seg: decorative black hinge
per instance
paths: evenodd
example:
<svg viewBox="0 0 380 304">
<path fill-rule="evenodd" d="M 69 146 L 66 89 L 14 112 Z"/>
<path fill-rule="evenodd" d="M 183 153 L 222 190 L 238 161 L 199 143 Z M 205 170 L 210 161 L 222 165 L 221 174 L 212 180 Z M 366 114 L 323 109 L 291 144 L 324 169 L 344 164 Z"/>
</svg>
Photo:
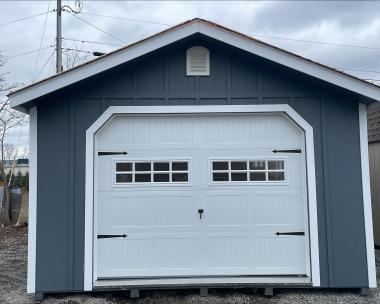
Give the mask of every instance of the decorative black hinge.
<svg viewBox="0 0 380 304">
<path fill-rule="evenodd" d="M 283 235 L 305 235 L 305 233 L 303 232 L 277 232 L 274 234 L 278 236 Z"/>
<path fill-rule="evenodd" d="M 291 150 L 274 150 L 271 152 L 276 153 L 300 153 L 302 152 L 301 149 L 293 149 Z"/>
<path fill-rule="evenodd" d="M 102 235 L 97 235 L 97 238 L 100 239 L 116 238 L 126 238 L 127 236 L 126 234 L 122 234 L 118 235 L 116 234 L 114 235 L 110 234 L 112 235 L 106 235 L 100 234 Z"/>
<path fill-rule="evenodd" d="M 126 155 L 129 153 L 125 151 L 123 152 L 113 152 L 101 151 L 103 152 L 98 152 L 98 156 L 113 155 Z"/>
</svg>

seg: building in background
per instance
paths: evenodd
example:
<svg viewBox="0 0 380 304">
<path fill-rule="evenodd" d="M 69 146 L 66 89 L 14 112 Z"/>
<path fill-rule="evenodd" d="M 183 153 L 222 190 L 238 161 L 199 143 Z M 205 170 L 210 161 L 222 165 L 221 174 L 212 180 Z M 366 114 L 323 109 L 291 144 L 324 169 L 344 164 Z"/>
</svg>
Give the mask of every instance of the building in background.
<svg viewBox="0 0 380 304">
<path fill-rule="evenodd" d="M 369 107 L 368 112 L 368 131 L 369 153 L 370 174 L 371 182 L 371 197 L 372 201 L 373 223 L 374 236 L 375 246 L 380 249 L 380 105 L 375 106 Z"/>
<path fill-rule="evenodd" d="M 13 169 L 13 176 L 19 175 L 17 174 L 20 172 L 22 176 L 28 173 L 29 173 L 29 160 L 27 159 L 17 159 L 14 165 L 14 160 L 5 160 L 4 163 L 4 169 L 7 175 Z"/>
</svg>

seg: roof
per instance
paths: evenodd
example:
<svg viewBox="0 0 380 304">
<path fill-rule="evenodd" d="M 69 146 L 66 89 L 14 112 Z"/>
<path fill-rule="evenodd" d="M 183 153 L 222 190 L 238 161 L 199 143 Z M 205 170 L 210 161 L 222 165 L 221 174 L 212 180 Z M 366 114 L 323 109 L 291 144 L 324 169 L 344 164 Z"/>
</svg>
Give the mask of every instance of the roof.
<svg viewBox="0 0 380 304">
<path fill-rule="evenodd" d="M 197 33 L 210 37 L 246 51 L 314 77 L 360 95 L 366 98 L 366 103 L 380 101 L 380 87 L 374 84 L 327 66 L 274 46 L 220 25 L 203 19 L 196 18 L 182 23 L 132 44 L 123 47 L 85 63 L 57 74 L 53 76 L 14 91 L 9 94 L 11 107 L 28 113 L 26 103 L 87 78 L 95 75 L 177 41 Z"/>
</svg>

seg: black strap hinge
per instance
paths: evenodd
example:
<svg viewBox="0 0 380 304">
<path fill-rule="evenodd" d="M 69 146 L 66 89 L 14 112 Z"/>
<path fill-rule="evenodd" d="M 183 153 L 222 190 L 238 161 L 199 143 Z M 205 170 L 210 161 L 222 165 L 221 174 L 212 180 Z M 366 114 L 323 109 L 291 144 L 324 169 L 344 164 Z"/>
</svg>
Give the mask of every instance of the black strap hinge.
<svg viewBox="0 0 380 304">
<path fill-rule="evenodd" d="M 125 151 L 123 152 L 116 152 L 100 151 L 102 152 L 98 152 L 98 156 L 113 155 L 126 155 L 129 153 Z"/>
<path fill-rule="evenodd" d="M 278 236 L 283 235 L 301 235 L 299 236 L 304 235 L 306 234 L 303 232 L 277 232 L 274 234 Z"/>
<path fill-rule="evenodd" d="M 128 236 L 125 234 L 113 234 L 107 235 L 101 234 L 96 236 L 98 237 L 96 238 L 101 239 L 116 238 L 125 238 Z"/>
<path fill-rule="evenodd" d="M 276 150 L 276 149 L 271 152 L 276 153 L 300 153 L 302 152 L 301 149 L 297 149 L 281 150 Z"/>
</svg>

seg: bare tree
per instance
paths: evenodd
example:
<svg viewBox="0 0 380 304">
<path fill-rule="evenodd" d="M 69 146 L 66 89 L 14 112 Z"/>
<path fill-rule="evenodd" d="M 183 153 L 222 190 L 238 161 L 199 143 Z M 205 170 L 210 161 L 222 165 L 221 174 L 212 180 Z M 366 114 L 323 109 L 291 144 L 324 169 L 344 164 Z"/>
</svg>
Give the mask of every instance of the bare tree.
<svg viewBox="0 0 380 304">
<path fill-rule="evenodd" d="M 63 51 L 63 57 L 64 63 L 63 63 L 65 70 L 69 69 L 86 62 L 89 61 L 91 55 L 89 51 L 83 50 L 81 46 L 79 48 L 77 44 L 74 48 L 64 48 Z"/>
<path fill-rule="evenodd" d="M 21 151 L 19 155 L 19 158 L 28 159 L 29 157 L 29 149 L 28 145 L 24 145 L 26 146 L 23 146 Z"/>
<path fill-rule="evenodd" d="M 6 92 L 15 88 L 21 84 L 16 83 L 8 84 L 6 81 L 6 77 L 8 73 L 4 72 L 3 68 L 6 61 L 6 59 L 2 51 L 0 51 L 0 152 L 1 156 L 0 163 L 0 175 L 4 183 L 4 193 L 0 210 L 0 225 L 6 225 L 10 223 L 10 214 L 11 210 L 10 201 L 10 193 L 4 168 L 5 152 L 6 152 L 5 141 L 7 135 L 10 129 L 20 126 L 24 123 L 25 115 L 10 108 L 9 105 L 9 99 L 3 94 Z"/>
<path fill-rule="evenodd" d="M 13 161 L 17 153 L 17 149 L 15 145 L 13 144 L 8 143 L 4 143 L 4 160 L 6 160 Z"/>
</svg>

